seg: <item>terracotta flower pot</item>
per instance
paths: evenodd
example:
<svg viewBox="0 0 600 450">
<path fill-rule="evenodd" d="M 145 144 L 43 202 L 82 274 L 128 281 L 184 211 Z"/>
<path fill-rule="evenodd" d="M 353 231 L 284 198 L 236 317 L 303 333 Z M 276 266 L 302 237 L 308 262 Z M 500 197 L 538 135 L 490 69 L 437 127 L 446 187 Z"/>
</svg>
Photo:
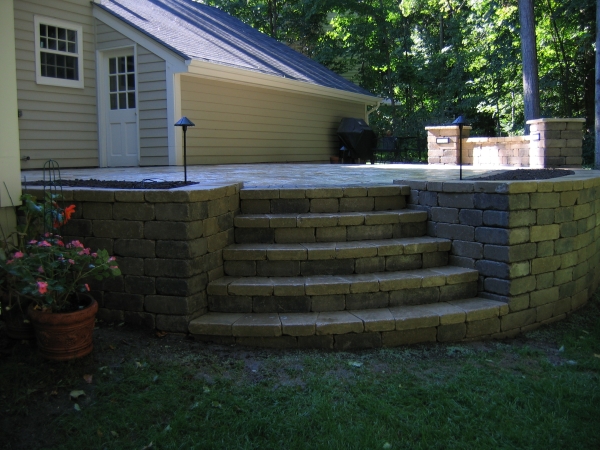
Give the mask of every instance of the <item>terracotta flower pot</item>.
<svg viewBox="0 0 600 450">
<path fill-rule="evenodd" d="M 93 349 L 93 342 L 92 338 L 95 321 L 95 316 L 98 310 L 98 304 L 95 299 L 89 297 L 90 305 L 78 311 L 63 313 L 57 313 L 35 310 L 31 306 L 28 311 L 34 327 L 39 352 L 44 358 L 62 361 L 78 358 L 88 355 Z"/>
</svg>

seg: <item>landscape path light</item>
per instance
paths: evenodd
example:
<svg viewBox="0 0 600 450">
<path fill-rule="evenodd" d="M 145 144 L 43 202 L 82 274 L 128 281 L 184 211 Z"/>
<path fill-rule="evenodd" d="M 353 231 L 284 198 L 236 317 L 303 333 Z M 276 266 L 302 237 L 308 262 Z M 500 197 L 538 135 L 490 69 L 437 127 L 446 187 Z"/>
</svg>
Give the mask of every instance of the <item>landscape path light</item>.
<svg viewBox="0 0 600 450">
<path fill-rule="evenodd" d="M 174 124 L 175 126 L 179 126 L 183 128 L 184 146 L 184 182 L 187 183 L 187 159 L 186 138 L 186 134 L 188 126 L 194 127 L 196 125 L 187 118 L 188 117 L 183 116 L 179 121 Z"/>
<path fill-rule="evenodd" d="M 469 125 L 463 115 L 459 115 L 457 119 L 452 122 L 452 125 L 458 125 L 459 129 L 458 142 L 459 140 L 459 179 L 462 180 L 462 134 L 463 126 L 468 125 Z"/>
</svg>

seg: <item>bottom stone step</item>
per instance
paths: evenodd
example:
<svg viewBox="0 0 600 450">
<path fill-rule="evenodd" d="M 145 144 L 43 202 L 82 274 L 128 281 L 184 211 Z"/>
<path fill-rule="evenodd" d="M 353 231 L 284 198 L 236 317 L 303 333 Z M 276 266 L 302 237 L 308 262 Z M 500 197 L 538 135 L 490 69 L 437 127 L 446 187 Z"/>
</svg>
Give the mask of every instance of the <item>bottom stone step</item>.
<svg viewBox="0 0 600 450">
<path fill-rule="evenodd" d="M 430 341 L 457 341 L 494 335 L 501 332 L 502 318 L 509 311 L 506 303 L 480 298 L 469 299 L 414 306 L 403 306 L 365 310 L 340 311 L 313 313 L 208 313 L 191 321 L 189 325 L 189 332 L 201 340 L 227 344 L 237 343 L 242 345 L 289 348 L 325 348 L 341 350 L 359 348 L 390 347 Z"/>
</svg>

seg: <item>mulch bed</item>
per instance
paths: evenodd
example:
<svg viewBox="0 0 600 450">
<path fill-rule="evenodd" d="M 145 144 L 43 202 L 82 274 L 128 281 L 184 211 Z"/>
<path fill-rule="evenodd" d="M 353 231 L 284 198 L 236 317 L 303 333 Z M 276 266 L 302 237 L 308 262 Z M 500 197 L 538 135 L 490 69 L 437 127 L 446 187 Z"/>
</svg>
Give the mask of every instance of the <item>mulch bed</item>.
<svg viewBox="0 0 600 450">
<path fill-rule="evenodd" d="M 474 178 L 469 178 L 469 180 L 494 181 L 530 180 L 543 180 L 566 176 L 575 174 L 575 172 L 571 170 L 559 169 L 518 169 L 516 170 L 511 170 L 498 173 L 492 175 Z"/>
<path fill-rule="evenodd" d="M 66 179 L 56 181 L 52 186 L 72 187 L 95 188 L 126 189 L 143 189 L 147 190 L 156 189 L 172 189 L 199 184 L 198 182 L 188 181 L 158 181 L 150 179 L 146 179 L 141 181 L 118 181 L 114 180 L 80 179 Z M 40 181 L 27 182 L 26 186 L 40 186 L 49 185 L 48 181 L 38 180 Z"/>
</svg>

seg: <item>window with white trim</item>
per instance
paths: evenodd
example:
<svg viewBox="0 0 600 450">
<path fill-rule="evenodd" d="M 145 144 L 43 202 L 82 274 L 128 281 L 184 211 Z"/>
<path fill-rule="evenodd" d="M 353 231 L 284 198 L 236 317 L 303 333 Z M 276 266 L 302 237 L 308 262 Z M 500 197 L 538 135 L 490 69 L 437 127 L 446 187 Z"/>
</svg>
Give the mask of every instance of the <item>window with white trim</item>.
<svg viewBox="0 0 600 450">
<path fill-rule="evenodd" d="M 78 88 L 84 88 L 83 66 L 82 27 L 78 25 L 60 20 L 41 16 L 34 16 L 35 35 L 36 69 L 36 83 L 49 85 Z"/>
</svg>

